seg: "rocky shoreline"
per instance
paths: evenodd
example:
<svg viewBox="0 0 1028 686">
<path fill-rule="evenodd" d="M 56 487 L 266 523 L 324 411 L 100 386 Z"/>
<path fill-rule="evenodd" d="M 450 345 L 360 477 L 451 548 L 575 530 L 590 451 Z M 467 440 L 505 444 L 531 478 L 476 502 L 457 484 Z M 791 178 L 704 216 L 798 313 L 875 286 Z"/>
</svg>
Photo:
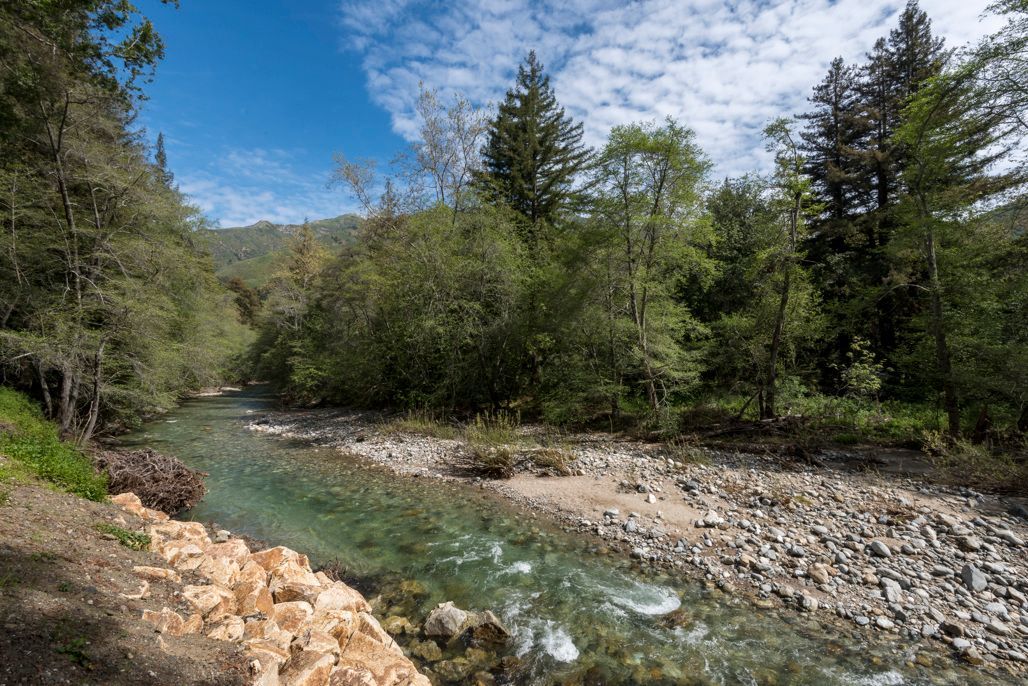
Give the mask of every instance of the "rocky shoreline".
<svg viewBox="0 0 1028 686">
<path fill-rule="evenodd" d="M 198 634 L 239 645 L 247 657 L 251 683 L 260 686 L 427 686 L 431 683 L 416 668 L 371 613 L 371 608 L 360 593 L 320 572 L 313 572 L 306 556 L 281 546 L 252 553 L 244 541 L 221 530 L 212 541 L 202 523 L 170 520 L 166 514 L 144 507 L 137 496 L 126 492 L 110 499 L 127 513 L 143 519 L 151 548 L 172 567 L 137 566 L 132 569 L 142 584 L 136 597 L 148 596 L 151 583 L 174 586 L 182 611 L 168 607 L 143 611 L 142 618 L 160 634 L 172 637 Z"/>
<path fill-rule="evenodd" d="M 691 447 L 687 462 L 664 446 L 593 434 L 563 437 L 562 446 L 575 457 L 572 477 L 545 477 L 529 472 L 504 481 L 483 480 L 463 472 L 463 441 L 390 431 L 377 414 L 332 410 L 267 413 L 253 419 L 248 428 L 264 433 L 302 439 L 372 460 L 400 474 L 476 483 L 528 508 L 556 519 L 565 529 L 590 536 L 644 564 L 670 570 L 749 599 L 761 608 L 784 607 L 847 623 L 852 630 L 936 642 L 963 661 L 994 673 L 1028 675 L 1028 524 L 1022 504 L 1001 497 L 929 483 L 923 479 L 784 461 L 755 454 Z"/>
</svg>

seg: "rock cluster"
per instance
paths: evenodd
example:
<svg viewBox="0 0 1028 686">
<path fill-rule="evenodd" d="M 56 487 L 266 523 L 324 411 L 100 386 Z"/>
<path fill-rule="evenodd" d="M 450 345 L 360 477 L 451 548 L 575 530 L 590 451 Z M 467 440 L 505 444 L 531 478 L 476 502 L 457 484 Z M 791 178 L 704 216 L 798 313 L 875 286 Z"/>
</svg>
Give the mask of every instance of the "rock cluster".
<svg viewBox="0 0 1028 686">
<path fill-rule="evenodd" d="M 152 550 L 162 556 L 172 568 L 138 567 L 134 570 L 146 586 L 149 582 L 181 583 L 183 573 L 200 582 L 183 586 L 180 593 L 189 610 L 183 614 L 165 606 L 160 612 L 146 611 L 142 617 L 164 635 L 201 634 L 214 639 L 238 642 L 249 656 L 254 685 L 267 686 L 428 686 L 429 682 L 404 655 L 400 647 L 378 623 L 363 596 L 348 586 L 312 570 L 306 556 L 281 546 L 252 553 L 243 541 L 223 533 L 213 542 L 201 523 L 172 521 L 163 513 L 145 508 L 134 494 L 126 493 L 111 498 L 117 505 L 147 521 Z"/>
<path fill-rule="evenodd" d="M 942 488 L 923 485 L 899 488 L 881 482 L 872 486 L 829 470 L 762 474 L 753 469 L 713 469 L 700 465 L 676 465 L 664 460 L 643 457 L 642 483 L 623 481 L 621 490 L 664 494 L 661 499 L 684 501 L 699 514 L 692 521 L 693 531 L 673 530 L 659 513 L 649 518 L 633 512 L 626 518 L 608 509 L 599 523 L 568 515 L 578 528 L 624 544 L 635 558 L 672 569 L 694 569 L 724 590 L 746 592 L 759 599 L 779 601 L 805 612 L 828 611 L 861 627 L 946 642 L 966 661 L 976 665 L 997 657 L 1017 672 L 1028 666 L 1028 553 L 1023 526 L 1013 516 L 977 511 L 977 495 L 965 488 L 951 495 Z"/>
</svg>

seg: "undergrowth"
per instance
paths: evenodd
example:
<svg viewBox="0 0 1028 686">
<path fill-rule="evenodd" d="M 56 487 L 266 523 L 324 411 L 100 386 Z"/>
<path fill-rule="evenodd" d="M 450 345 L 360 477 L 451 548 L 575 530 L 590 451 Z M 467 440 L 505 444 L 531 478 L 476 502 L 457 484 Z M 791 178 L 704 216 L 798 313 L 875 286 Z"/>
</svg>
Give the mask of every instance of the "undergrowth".
<svg viewBox="0 0 1028 686">
<path fill-rule="evenodd" d="M 124 546 L 134 550 L 146 550 L 150 547 L 151 540 L 150 536 L 144 533 L 131 531 L 115 525 L 107 523 L 100 523 L 95 526 L 96 530 L 102 533 L 110 535 L 116 539 Z"/>
<path fill-rule="evenodd" d="M 7 456 L 33 474 L 67 491 L 94 501 L 103 501 L 107 495 L 107 482 L 104 476 L 96 473 L 89 458 L 71 444 L 61 441 L 54 425 L 46 420 L 37 406 L 24 395 L 8 388 L 0 387 L 0 454 Z M 0 480 L 15 478 L 18 474 L 18 470 L 0 465 Z"/>
</svg>

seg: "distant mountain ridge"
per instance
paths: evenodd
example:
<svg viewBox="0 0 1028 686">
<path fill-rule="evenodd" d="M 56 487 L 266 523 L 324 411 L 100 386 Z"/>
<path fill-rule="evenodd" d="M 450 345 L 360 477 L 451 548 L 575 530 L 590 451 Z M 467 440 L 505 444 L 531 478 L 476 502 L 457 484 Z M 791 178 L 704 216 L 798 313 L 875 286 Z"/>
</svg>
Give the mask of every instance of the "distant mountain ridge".
<svg viewBox="0 0 1028 686">
<path fill-rule="evenodd" d="M 266 220 L 262 220 L 248 226 L 201 230 L 217 271 L 233 263 L 260 257 L 284 248 L 288 237 L 294 234 L 301 228 L 302 224 L 276 224 Z M 353 232 L 360 223 L 360 217 L 352 214 L 345 214 L 337 217 L 309 221 L 308 224 L 318 238 L 327 245 L 341 245 L 348 242 Z"/>
<path fill-rule="evenodd" d="M 276 224 L 264 219 L 248 226 L 201 230 L 201 233 L 211 254 L 218 277 L 224 280 L 238 277 L 250 286 L 258 289 L 266 283 L 290 237 L 301 228 L 303 224 Z M 350 242 L 361 221 L 359 215 L 345 214 L 337 217 L 315 220 L 307 222 L 317 238 L 333 251 Z"/>
</svg>

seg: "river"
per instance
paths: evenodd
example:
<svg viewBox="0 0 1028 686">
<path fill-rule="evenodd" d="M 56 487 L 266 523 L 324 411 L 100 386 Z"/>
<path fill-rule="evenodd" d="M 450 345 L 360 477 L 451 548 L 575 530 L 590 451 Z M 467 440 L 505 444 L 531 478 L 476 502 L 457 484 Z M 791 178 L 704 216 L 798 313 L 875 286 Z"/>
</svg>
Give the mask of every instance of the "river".
<svg viewBox="0 0 1028 686">
<path fill-rule="evenodd" d="M 899 642 L 872 642 L 841 626 L 827 625 L 802 615 L 763 610 L 692 582 L 635 570 L 628 561 L 597 551 L 594 543 L 565 533 L 473 487 L 398 476 L 337 451 L 252 432 L 245 427 L 254 414 L 273 408 L 273 398 L 252 390 L 193 400 L 125 438 L 123 442 L 176 455 L 191 467 L 208 473 L 206 499 L 184 516 L 307 553 L 315 563 L 338 560 L 365 595 L 385 594 L 377 605 L 382 614 L 404 614 L 416 622 L 437 603 L 448 600 L 467 609 L 492 609 L 513 632 L 511 652 L 519 658 L 516 682 L 527 684 L 766 684 L 797 686 L 1002 683 L 956 664 L 931 648 Z M 931 655 L 930 667 L 909 663 L 916 651 Z"/>
</svg>

